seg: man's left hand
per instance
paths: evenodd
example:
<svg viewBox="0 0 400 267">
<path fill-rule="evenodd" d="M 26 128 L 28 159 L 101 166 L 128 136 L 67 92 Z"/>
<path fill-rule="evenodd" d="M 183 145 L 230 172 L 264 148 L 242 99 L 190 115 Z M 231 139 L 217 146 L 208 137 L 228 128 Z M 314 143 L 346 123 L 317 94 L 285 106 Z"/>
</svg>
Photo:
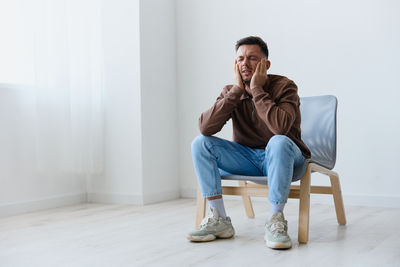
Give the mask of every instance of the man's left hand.
<svg viewBox="0 0 400 267">
<path fill-rule="evenodd" d="M 267 72 L 266 74 L 267 69 L 266 62 L 266 58 L 262 58 L 260 62 L 258 63 L 254 74 L 251 79 L 250 85 L 250 89 L 252 89 L 256 87 L 263 87 L 267 80 Z"/>
</svg>

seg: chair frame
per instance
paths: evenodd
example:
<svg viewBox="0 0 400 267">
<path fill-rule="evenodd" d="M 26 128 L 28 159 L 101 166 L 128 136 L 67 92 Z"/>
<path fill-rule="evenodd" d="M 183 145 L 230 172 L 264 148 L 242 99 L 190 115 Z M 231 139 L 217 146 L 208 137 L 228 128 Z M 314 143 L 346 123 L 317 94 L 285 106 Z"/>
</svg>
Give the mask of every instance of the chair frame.
<svg viewBox="0 0 400 267">
<path fill-rule="evenodd" d="M 337 220 L 340 225 L 346 225 L 346 219 L 342 196 L 339 175 L 335 172 L 315 163 L 308 163 L 307 169 L 300 181 L 300 186 L 296 185 L 291 185 L 290 189 L 289 198 L 294 198 L 299 199 L 299 212 L 298 235 L 298 239 L 299 243 L 307 243 L 309 238 L 309 229 L 310 193 L 317 194 L 332 194 L 334 202 Z M 238 181 L 238 186 L 222 186 L 222 195 L 231 195 L 242 196 L 243 201 L 246 214 L 249 218 L 254 218 L 255 215 L 250 197 L 268 197 L 268 186 L 244 181 Z M 197 228 L 205 216 L 206 206 L 206 198 L 202 198 L 200 188 L 198 185 L 197 194 L 196 229 Z M 330 177 L 331 186 L 311 186 L 311 173 L 316 172 L 324 174 Z"/>
</svg>

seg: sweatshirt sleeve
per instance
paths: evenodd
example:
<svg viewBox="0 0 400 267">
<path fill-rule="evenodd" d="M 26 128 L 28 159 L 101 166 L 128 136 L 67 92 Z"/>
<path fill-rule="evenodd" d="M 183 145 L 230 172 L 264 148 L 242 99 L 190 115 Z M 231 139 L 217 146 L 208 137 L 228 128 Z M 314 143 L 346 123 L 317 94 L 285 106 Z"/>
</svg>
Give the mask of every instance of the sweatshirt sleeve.
<svg viewBox="0 0 400 267">
<path fill-rule="evenodd" d="M 299 111 L 299 98 L 297 92 L 297 86 L 290 80 L 283 85 L 279 97 L 273 99 L 270 93 L 265 91 L 260 87 L 256 87 L 252 89 L 253 99 L 257 113 L 274 135 L 287 135 L 292 127 L 297 115 Z"/>
<path fill-rule="evenodd" d="M 236 86 L 225 86 L 213 106 L 209 109 L 202 113 L 199 119 L 199 128 L 202 135 L 210 136 L 220 131 L 225 124 L 231 117 L 232 112 L 237 106 L 240 101 L 240 98 L 243 93 L 242 89 Z"/>
</svg>

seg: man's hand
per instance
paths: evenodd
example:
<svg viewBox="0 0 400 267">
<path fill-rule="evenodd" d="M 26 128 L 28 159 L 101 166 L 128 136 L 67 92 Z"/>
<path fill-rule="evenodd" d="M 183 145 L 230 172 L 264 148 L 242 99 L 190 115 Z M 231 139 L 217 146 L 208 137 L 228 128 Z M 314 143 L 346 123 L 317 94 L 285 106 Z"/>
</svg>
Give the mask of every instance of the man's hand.
<svg viewBox="0 0 400 267">
<path fill-rule="evenodd" d="M 260 62 L 257 65 L 255 72 L 252 77 L 251 80 L 250 85 L 250 89 L 252 89 L 259 86 L 262 87 L 266 83 L 267 79 L 267 75 L 266 71 L 267 69 L 266 62 L 266 58 L 262 58 Z"/>
<path fill-rule="evenodd" d="M 244 86 L 241 76 L 238 64 L 237 65 L 237 61 L 235 58 L 234 71 L 233 84 L 244 90 Z"/>
</svg>

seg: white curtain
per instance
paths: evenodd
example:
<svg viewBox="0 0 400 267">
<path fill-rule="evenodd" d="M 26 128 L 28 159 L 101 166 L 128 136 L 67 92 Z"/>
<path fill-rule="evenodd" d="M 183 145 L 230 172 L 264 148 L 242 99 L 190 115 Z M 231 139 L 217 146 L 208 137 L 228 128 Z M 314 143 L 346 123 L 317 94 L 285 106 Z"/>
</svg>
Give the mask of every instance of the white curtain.
<svg viewBox="0 0 400 267">
<path fill-rule="evenodd" d="M 104 129 L 103 120 L 104 116 L 103 85 L 103 54 L 101 28 L 101 1 L 89 0 L 21 0 L 17 1 L 11 0 L 14 12 L 16 8 L 20 21 L 15 21 L 16 34 L 23 36 L 17 40 L 23 41 L 7 49 L 19 49 L 22 56 L 18 59 L 21 65 L 13 71 L 17 81 L 9 87 L 22 90 L 26 92 L 21 112 L 31 127 L 34 144 L 34 172 L 61 172 L 82 175 L 88 184 L 91 175 L 103 172 L 103 135 Z M 21 84 L 18 83 L 18 74 L 20 78 Z"/>
</svg>

